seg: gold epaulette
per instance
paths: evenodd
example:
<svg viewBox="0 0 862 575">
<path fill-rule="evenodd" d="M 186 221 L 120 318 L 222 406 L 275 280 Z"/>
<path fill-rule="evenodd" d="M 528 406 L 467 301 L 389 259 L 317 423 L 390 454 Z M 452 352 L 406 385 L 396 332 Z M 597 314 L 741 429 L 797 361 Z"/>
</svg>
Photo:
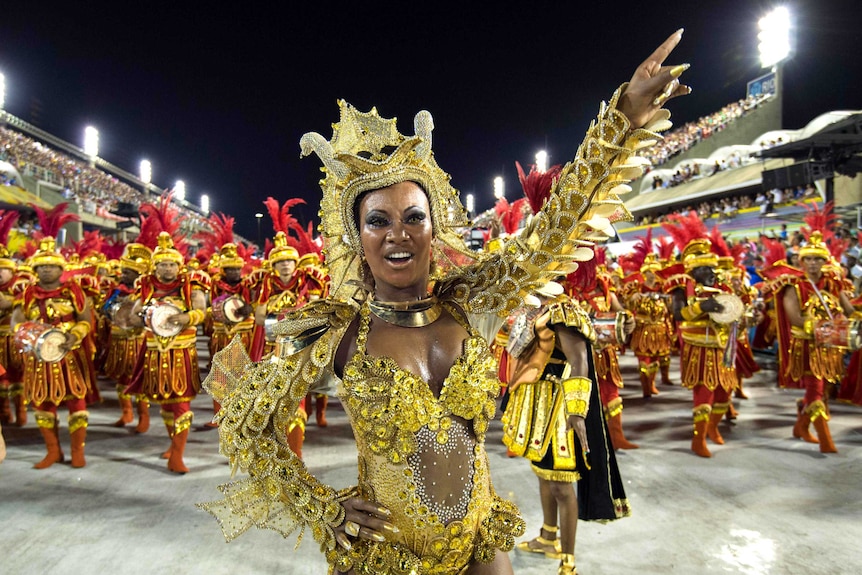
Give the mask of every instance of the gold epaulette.
<svg viewBox="0 0 862 575">
<path fill-rule="evenodd" d="M 571 301 L 565 301 L 552 304 L 549 309 L 550 318 L 547 325 L 561 324 L 576 329 L 581 335 L 592 343 L 596 342 L 596 333 L 592 322 L 587 312 L 575 304 Z"/>
</svg>

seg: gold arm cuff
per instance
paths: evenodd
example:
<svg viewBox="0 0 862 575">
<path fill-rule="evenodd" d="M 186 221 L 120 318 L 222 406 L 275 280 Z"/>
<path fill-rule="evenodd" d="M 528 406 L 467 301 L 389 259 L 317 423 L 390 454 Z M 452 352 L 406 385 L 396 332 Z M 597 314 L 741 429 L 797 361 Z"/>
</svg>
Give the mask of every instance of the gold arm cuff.
<svg viewBox="0 0 862 575">
<path fill-rule="evenodd" d="M 69 331 L 73 335 L 77 338 L 79 344 L 90 332 L 91 326 L 89 322 L 84 321 L 80 321 L 75 323 Z"/>
<path fill-rule="evenodd" d="M 589 399 L 592 386 L 592 382 L 589 378 L 577 376 L 562 380 L 562 384 L 567 415 L 576 415 L 582 417 L 586 417 L 589 407 Z"/>
<path fill-rule="evenodd" d="M 201 324 L 204 320 L 206 315 L 206 311 L 195 309 L 193 309 L 188 312 L 189 320 L 189 326 L 196 326 Z"/>
<path fill-rule="evenodd" d="M 703 314 L 701 307 L 700 302 L 695 302 L 694 304 L 684 307 L 680 312 L 683 318 L 687 321 L 691 321 Z"/>
<path fill-rule="evenodd" d="M 814 319 L 805 319 L 803 323 L 803 329 L 806 335 L 814 335 Z"/>
</svg>

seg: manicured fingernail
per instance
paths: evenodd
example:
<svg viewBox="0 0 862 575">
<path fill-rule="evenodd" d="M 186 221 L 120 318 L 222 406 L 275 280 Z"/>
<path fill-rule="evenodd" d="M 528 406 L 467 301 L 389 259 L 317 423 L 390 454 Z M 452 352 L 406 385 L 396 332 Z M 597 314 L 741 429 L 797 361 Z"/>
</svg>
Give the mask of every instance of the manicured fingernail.
<svg viewBox="0 0 862 575">
<path fill-rule="evenodd" d="M 378 507 L 377 511 L 378 511 L 379 514 L 382 514 L 387 516 L 391 515 L 391 511 L 384 507 Z"/>
<path fill-rule="evenodd" d="M 686 64 L 682 64 L 675 67 L 671 69 L 670 73 L 672 78 L 677 78 L 685 71 L 691 66 L 687 62 Z"/>
<path fill-rule="evenodd" d="M 394 534 L 400 533 L 400 531 L 398 527 L 393 524 L 389 523 L 384 523 L 383 527 L 387 530 Z"/>
<path fill-rule="evenodd" d="M 677 36 L 678 35 L 681 36 L 684 32 L 684 28 L 681 28 L 676 31 Z"/>
<path fill-rule="evenodd" d="M 371 537 L 374 541 L 381 542 L 385 542 L 385 538 L 382 534 L 374 532 L 371 536 Z"/>
</svg>

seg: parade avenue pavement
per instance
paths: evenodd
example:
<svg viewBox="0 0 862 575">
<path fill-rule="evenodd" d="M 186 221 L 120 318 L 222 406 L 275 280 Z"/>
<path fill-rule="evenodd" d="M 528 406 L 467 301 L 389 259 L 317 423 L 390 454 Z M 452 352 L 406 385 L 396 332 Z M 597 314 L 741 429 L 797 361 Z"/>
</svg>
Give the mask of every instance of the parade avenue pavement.
<svg viewBox="0 0 862 575">
<path fill-rule="evenodd" d="M 832 403 L 831 429 L 839 454 L 822 455 L 816 446 L 790 437 L 801 391 L 776 388 L 773 356 L 757 355 L 766 368 L 745 384 L 750 400 L 734 400 L 740 418 L 720 426 L 726 445 L 708 444 L 714 456 L 707 460 L 691 454 L 691 391 L 677 386 L 659 385 L 660 395 L 642 399 L 635 360 L 630 351 L 619 359 L 625 380 L 623 421 L 625 435 L 641 449 L 618 452 L 618 460 L 633 515 L 608 524 L 579 522 L 576 553 L 578 572 L 583 575 L 620 574 L 759 574 L 857 573 L 862 520 L 862 408 Z M 195 419 L 184 458 L 191 471 L 183 477 L 170 473 L 160 455 L 170 445 L 156 405 L 151 407 L 152 428 L 141 436 L 111 425 L 120 413 L 112 381 L 99 380 L 104 402 L 92 406 L 86 445 L 87 466 L 77 470 L 68 465 L 69 442 L 67 414 L 61 409 L 60 439 L 68 461 L 40 471 L 31 467 L 44 456 L 45 449 L 31 410 L 26 427 L 4 426 L 9 456 L 0 466 L 0 518 L 3 534 L 0 574 L 74 574 L 151 575 L 155 573 L 222 575 L 267 574 L 289 575 L 326 574 L 327 566 L 309 532 L 296 550 L 296 536 L 286 539 L 271 531 L 254 530 L 227 544 L 216 521 L 194 504 L 219 498 L 218 485 L 230 481 L 228 463 L 218 452 L 217 431 L 202 427 L 212 416 L 212 399 L 202 394 L 192 403 Z M 312 415 L 307 428 L 304 457 L 312 473 L 331 486 L 342 487 L 356 483 L 356 452 L 346 415 L 337 400 L 330 401 L 328 428 L 317 428 Z M 506 457 L 498 414 L 486 437 L 492 477 L 497 492 L 518 504 L 528 525 L 523 541 L 538 534 L 542 521 L 537 480 L 525 459 Z M 556 574 L 556 561 L 515 551 L 509 552 L 516 575 Z M 198 346 L 202 368 L 207 361 L 203 339 Z M 670 375 L 678 382 L 678 358 L 674 356 Z"/>
</svg>

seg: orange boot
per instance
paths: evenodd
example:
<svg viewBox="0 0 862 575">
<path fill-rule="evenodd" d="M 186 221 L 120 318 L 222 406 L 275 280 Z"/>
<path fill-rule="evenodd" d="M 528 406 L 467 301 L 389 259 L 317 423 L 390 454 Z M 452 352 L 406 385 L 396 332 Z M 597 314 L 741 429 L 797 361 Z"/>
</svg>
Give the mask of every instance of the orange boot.
<svg viewBox="0 0 862 575">
<path fill-rule="evenodd" d="M 193 418 L 193 413 L 189 411 L 177 418 L 173 434 L 171 438 L 171 448 L 167 466 L 170 471 L 179 474 L 185 474 L 190 470 L 184 465 L 183 457 L 189 431 Z"/>
<path fill-rule="evenodd" d="M 122 412 L 120 418 L 112 425 L 115 427 L 123 427 L 127 424 L 131 423 L 134 419 L 131 396 L 126 395 L 118 397 Z"/>
<path fill-rule="evenodd" d="M 174 417 L 172 412 L 163 410 L 162 409 L 161 413 L 167 432 L 169 438 L 172 438 L 174 433 Z M 173 440 L 170 447 L 166 451 L 161 454 L 161 459 L 170 459 L 173 446 Z"/>
<path fill-rule="evenodd" d="M 660 363 L 661 384 L 666 385 L 674 385 L 674 382 L 670 379 L 669 372 L 670 363 L 668 357 L 668 361 Z"/>
<path fill-rule="evenodd" d="M 641 369 L 640 374 L 640 379 L 643 395 L 644 398 L 648 398 L 654 395 L 658 395 L 659 391 L 656 389 L 654 381 L 655 377 L 655 372 L 647 372 Z"/>
<path fill-rule="evenodd" d="M 727 412 L 729 404 L 714 404 L 709 417 L 706 432 L 707 437 L 714 443 L 722 446 L 725 442 L 717 427 Z"/>
<path fill-rule="evenodd" d="M 10 397 L 6 396 L 2 396 L 0 399 L 0 424 L 9 424 L 12 422 L 11 401 Z"/>
<path fill-rule="evenodd" d="M 793 429 L 793 437 L 802 439 L 807 442 L 816 444 L 820 443 L 818 439 L 810 433 L 811 418 L 804 408 L 803 401 L 803 400 L 797 400 L 797 419 Z"/>
<path fill-rule="evenodd" d="M 328 423 L 326 419 L 326 410 L 328 403 L 328 396 L 324 394 L 316 394 L 315 409 L 316 423 L 318 427 L 327 427 Z"/>
<path fill-rule="evenodd" d="M 287 439 L 289 448 L 294 452 L 299 459 L 302 459 L 302 450 L 304 442 L 304 432 L 305 426 L 304 421 L 294 421 L 288 428 Z"/>
<path fill-rule="evenodd" d="M 691 446 L 692 451 L 699 456 L 707 458 L 712 456 L 706 445 L 706 430 L 708 423 L 711 407 L 707 404 L 696 407 L 693 413 L 694 428 Z"/>
<path fill-rule="evenodd" d="M 64 461 L 64 456 L 59 444 L 59 432 L 57 418 L 55 414 L 48 412 L 36 411 L 36 422 L 46 444 L 47 453 L 44 459 L 34 465 L 34 469 L 44 469 L 49 467 L 55 463 L 60 463 Z"/>
<path fill-rule="evenodd" d="M 69 415 L 69 426 L 71 437 L 71 463 L 72 467 L 79 468 L 83 467 L 87 464 L 84 455 L 84 450 L 89 414 L 87 411 L 79 411 Z"/>
<path fill-rule="evenodd" d="M 639 445 L 629 442 L 625 437 L 623 432 L 621 420 L 622 402 L 621 398 L 617 398 L 609 403 L 607 411 L 607 424 L 608 430 L 612 444 L 615 450 L 626 449 L 638 449 Z"/>
<path fill-rule="evenodd" d="M 827 412 L 825 404 L 821 401 L 815 401 L 810 405 L 808 410 L 819 439 L 820 449 L 820 453 L 837 453 L 828 425 L 829 416 Z"/>
<path fill-rule="evenodd" d="M 150 406 L 149 400 L 140 395 L 137 405 L 138 423 L 135 429 L 135 433 L 141 434 L 145 433 L 149 430 L 150 424 L 149 410 Z"/>
</svg>

